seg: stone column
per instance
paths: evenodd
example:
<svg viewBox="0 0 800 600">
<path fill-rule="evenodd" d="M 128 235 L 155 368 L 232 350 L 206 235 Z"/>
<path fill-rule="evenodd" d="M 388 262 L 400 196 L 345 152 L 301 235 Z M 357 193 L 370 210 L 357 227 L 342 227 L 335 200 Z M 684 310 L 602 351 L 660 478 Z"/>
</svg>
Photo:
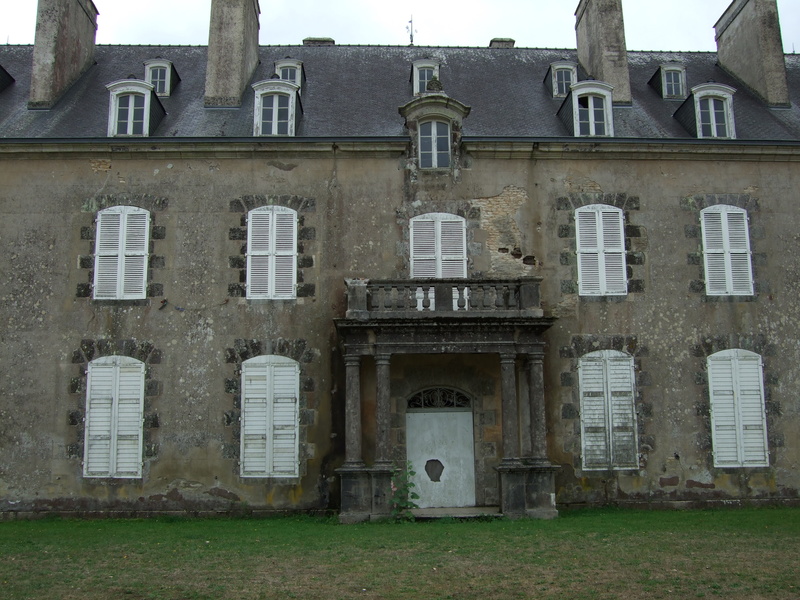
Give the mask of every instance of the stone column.
<svg viewBox="0 0 800 600">
<path fill-rule="evenodd" d="M 516 388 L 516 367 L 514 354 L 502 354 L 500 358 L 501 366 L 501 384 L 503 441 L 502 445 L 503 451 L 502 464 L 511 466 L 519 463 L 519 419 Z"/>
<path fill-rule="evenodd" d="M 538 354 L 528 355 L 527 365 L 530 413 L 531 417 L 531 426 L 530 433 L 532 441 L 531 457 L 536 461 L 547 462 L 546 419 L 546 412 L 544 390 L 543 357 Z"/>
<path fill-rule="evenodd" d="M 387 354 L 382 354 L 375 357 L 377 386 L 376 395 L 377 402 L 376 413 L 376 439 L 375 466 L 386 466 L 390 464 L 390 442 L 389 438 L 390 430 L 390 362 L 391 356 Z"/>
<path fill-rule="evenodd" d="M 345 418 L 346 423 L 345 440 L 345 467 L 355 468 L 364 466 L 362 455 L 361 401 L 360 394 L 360 367 L 361 357 L 357 355 L 345 355 L 346 381 L 346 395 Z"/>
</svg>

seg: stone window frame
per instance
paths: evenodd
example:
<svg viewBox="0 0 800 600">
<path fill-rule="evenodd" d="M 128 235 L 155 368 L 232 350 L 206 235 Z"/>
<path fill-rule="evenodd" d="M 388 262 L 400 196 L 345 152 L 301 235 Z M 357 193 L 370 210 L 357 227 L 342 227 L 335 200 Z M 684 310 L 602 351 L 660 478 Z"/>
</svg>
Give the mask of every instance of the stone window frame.
<svg viewBox="0 0 800 600">
<path fill-rule="evenodd" d="M 649 455 L 656 447 L 656 438 L 653 423 L 653 403 L 648 401 L 648 390 L 652 383 L 652 378 L 648 368 L 650 356 L 649 347 L 641 342 L 640 337 L 636 335 L 585 335 L 572 335 L 570 344 L 559 349 L 559 357 L 563 360 L 567 360 L 566 369 L 560 372 L 560 387 L 570 389 L 565 401 L 562 401 L 560 414 L 562 420 L 573 425 L 573 436 L 568 433 L 564 445 L 564 451 L 573 456 L 573 468 L 577 471 L 583 470 L 583 454 L 582 450 L 579 375 L 579 359 L 589 353 L 600 350 L 613 350 L 630 355 L 633 359 L 635 381 L 634 396 L 634 408 L 636 416 L 636 428 L 638 467 L 619 469 L 587 469 L 587 476 L 599 476 L 604 473 L 618 473 L 636 471 L 646 469 Z"/>
<path fill-rule="evenodd" d="M 772 362 L 778 354 L 778 350 L 767 335 L 760 333 L 737 332 L 717 335 L 708 334 L 698 336 L 698 342 L 690 347 L 690 353 L 696 362 L 695 383 L 699 388 L 694 414 L 702 421 L 702 432 L 696 444 L 706 457 L 706 467 L 713 472 L 728 473 L 739 476 L 742 472 L 742 467 L 718 466 L 714 464 L 712 439 L 711 400 L 708 375 L 708 357 L 721 351 L 735 349 L 746 350 L 761 357 L 762 365 L 762 379 L 767 435 L 768 452 L 772 453 L 785 446 L 785 435 L 780 417 L 783 413 L 782 404 L 774 392 L 779 386 L 779 378 L 772 368 Z M 768 472 L 772 467 L 748 467 L 748 471 Z M 768 459 L 770 464 L 775 464 L 774 455 Z M 708 486 L 714 488 L 713 483 Z"/>
<path fill-rule="evenodd" d="M 569 93 L 572 85 L 578 82 L 578 65 L 574 62 L 566 60 L 556 61 L 550 64 L 550 76 L 551 80 L 550 85 L 553 97 L 566 97 Z M 560 88 L 559 73 L 570 73 L 570 82 L 562 92 Z"/>
<path fill-rule="evenodd" d="M 572 102 L 573 131 L 575 137 L 614 137 L 613 108 L 613 85 L 599 81 L 589 80 L 574 83 L 571 87 L 570 95 Z M 601 99 L 604 118 L 603 124 L 604 132 L 600 134 L 596 133 L 598 122 L 593 116 L 598 107 L 587 107 L 589 119 L 589 133 L 581 133 L 581 124 L 580 113 L 582 109 L 579 105 L 582 99 L 591 99 Z"/>
<path fill-rule="evenodd" d="M 88 200 L 84 210 L 92 214 L 91 225 L 80 228 L 80 239 L 89 243 L 88 254 L 78 256 L 79 269 L 87 273 L 86 282 L 77 284 L 76 298 L 90 298 L 95 305 L 124 305 L 143 306 L 149 305 L 149 299 L 164 296 L 164 284 L 155 282 L 155 273 L 165 268 L 166 258 L 156 254 L 160 241 L 166 238 L 167 227 L 157 225 L 158 219 L 157 215 L 168 208 L 169 200 L 165 197 L 158 197 L 147 194 L 112 194 L 98 196 Z M 146 281 L 146 293 L 144 299 L 112 300 L 92 298 L 95 266 L 95 250 L 97 233 L 96 216 L 100 211 L 117 206 L 132 206 L 147 210 L 150 214 L 149 256 Z"/>
<path fill-rule="evenodd" d="M 695 114 L 697 139 L 736 139 L 735 123 L 733 105 L 733 95 L 736 91 L 735 88 L 719 83 L 704 83 L 692 88 L 691 93 Z M 723 108 L 723 123 L 726 129 L 726 135 L 717 135 L 717 129 L 720 123 L 714 119 L 711 124 L 712 130 L 710 135 L 704 135 L 703 131 L 702 116 L 704 104 L 713 101 L 719 101 Z M 711 110 L 709 114 L 713 117 L 715 111 Z"/>
<path fill-rule="evenodd" d="M 248 212 L 256 208 L 275 205 L 289 208 L 297 212 L 296 280 L 295 295 L 296 299 L 316 297 L 317 289 L 312 277 L 316 251 L 316 230 L 314 226 L 316 214 L 316 199 L 290 195 L 244 195 L 229 202 L 229 213 L 239 214 L 238 226 L 229 228 L 228 240 L 238 243 L 238 254 L 229 256 L 229 267 L 237 271 L 237 283 L 228 283 L 228 297 L 246 298 L 247 266 Z M 248 302 L 265 302 L 261 300 L 248 300 Z"/>
<path fill-rule="evenodd" d="M 146 478 L 149 459 L 157 458 L 159 451 L 159 444 L 154 440 L 155 432 L 160 427 L 157 409 L 157 400 L 162 394 L 162 382 L 155 378 L 157 366 L 162 363 L 163 353 L 150 342 L 132 339 L 82 339 L 77 350 L 73 350 L 71 362 L 79 367 L 78 375 L 69 379 L 69 394 L 75 397 L 74 408 L 67 413 L 67 421 L 75 433 L 73 441 L 66 446 L 66 455 L 68 459 L 83 460 L 85 443 L 85 417 L 88 369 L 88 364 L 97 358 L 113 356 L 123 356 L 132 358 L 144 363 L 143 434 L 143 469 L 141 477 L 129 478 L 132 482 L 139 483 Z M 125 479 L 113 477 L 90 477 L 86 482 L 121 481 Z"/>
<path fill-rule="evenodd" d="M 168 60 L 157 58 L 159 59 L 151 59 L 144 62 L 146 74 L 145 80 L 153 86 L 153 91 L 160 97 L 169 97 L 172 92 L 173 85 L 177 83 L 174 79 L 180 80 L 174 76 L 174 67 L 172 62 Z M 159 77 L 154 76 L 163 69 L 163 80 Z M 163 82 L 163 86 L 159 85 Z"/>
<path fill-rule="evenodd" d="M 133 79 L 115 81 L 106 86 L 110 93 L 107 135 L 109 137 L 148 137 L 155 127 L 151 127 L 152 101 L 155 96 L 154 87 L 151 83 Z M 120 122 L 119 118 L 120 102 L 122 98 L 133 99 L 140 96 L 143 100 L 142 113 L 142 131 L 138 133 L 133 132 L 135 121 L 130 117 L 126 122 L 126 132 L 118 133 Z M 129 107 L 129 116 L 134 109 Z"/>
<path fill-rule="evenodd" d="M 291 82 L 275 78 L 254 83 L 252 86 L 255 92 L 254 105 L 253 135 L 257 137 L 292 137 L 296 135 L 297 123 L 302 112 L 302 107 L 299 101 L 299 85 Z M 273 102 L 280 97 L 288 97 L 286 134 L 277 132 L 280 121 L 275 118 L 271 121 L 271 128 L 269 132 L 265 132 L 263 114 L 264 103 L 268 98 Z M 277 112 L 278 108 L 274 107 L 272 111 Z"/>
<path fill-rule="evenodd" d="M 319 350 L 310 347 L 305 339 L 233 339 L 233 345 L 225 349 L 225 362 L 234 368 L 224 379 L 224 390 L 231 398 L 228 410 L 224 410 L 222 416 L 223 424 L 230 431 L 222 445 L 222 457 L 231 461 L 231 472 L 240 477 L 241 471 L 241 421 L 242 363 L 249 359 L 261 356 L 278 356 L 291 359 L 298 364 L 298 396 L 297 400 L 298 424 L 297 442 L 298 446 L 298 471 L 292 476 L 266 476 L 267 481 L 275 485 L 296 485 L 307 473 L 309 460 L 315 457 L 316 445 L 310 438 L 308 430 L 317 424 L 319 408 L 319 399 L 314 378 L 310 376 L 308 372 L 312 365 L 318 362 L 321 355 Z M 242 484 L 264 485 L 265 477 L 241 477 Z"/>
<path fill-rule="evenodd" d="M 562 267 L 570 267 L 571 278 L 560 280 L 561 294 L 577 294 L 580 302 L 624 302 L 633 295 L 645 292 L 645 268 L 647 241 L 646 229 L 632 223 L 632 214 L 640 210 L 640 197 L 619 193 L 585 192 L 556 198 L 556 210 L 564 214 L 567 222 L 558 225 L 557 234 L 570 247 L 560 253 L 560 263 Z M 576 243 L 575 209 L 594 204 L 605 204 L 623 210 L 623 228 L 625 239 L 625 257 L 627 284 L 627 295 L 611 295 L 589 296 L 579 294 Z"/>
<path fill-rule="evenodd" d="M 769 295 L 770 289 L 768 281 L 762 278 L 762 273 L 767 274 L 768 254 L 758 251 L 759 242 L 766 238 L 766 232 L 758 216 L 760 212 L 760 202 L 758 198 L 749 194 L 723 193 L 683 196 L 680 201 L 681 210 L 694 214 L 692 223 L 684 226 L 684 235 L 687 240 L 694 240 L 696 244 L 693 251 L 687 253 L 687 266 L 698 267 L 698 278 L 689 280 L 689 292 L 700 295 L 702 302 L 756 302 L 764 295 Z M 742 209 L 747 212 L 753 286 L 753 295 L 710 295 L 706 293 L 705 272 L 702 240 L 701 211 L 706 208 L 717 205 L 728 205 Z"/>
<path fill-rule="evenodd" d="M 302 90 L 305 79 L 303 61 L 295 59 L 287 58 L 285 59 L 277 60 L 274 64 L 274 72 L 280 80 L 287 81 L 296 85 L 298 95 L 302 94 Z M 284 69 L 295 69 L 294 78 L 290 78 L 284 77 Z"/>
<path fill-rule="evenodd" d="M 430 59 L 421 59 L 413 61 L 411 79 L 413 91 L 413 95 L 419 95 L 427 91 L 427 83 L 432 79 L 440 79 L 440 64 L 438 61 Z M 421 70 L 432 70 L 431 78 L 426 80 L 426 89 L 420 89 L 421 79 L 420 80 Z"/>
<path fill-rule="evenodd" d="M 660 72 L 662 88 L 662 98 L 667 99 L 684 99 L 686 96 L 686 68 L 682 64 L 664 64 L 660 66 Z M 669 93 L 670 83 L 668 75 L 677 75 L 679 88 L 678 93 Z"/>
</svg>

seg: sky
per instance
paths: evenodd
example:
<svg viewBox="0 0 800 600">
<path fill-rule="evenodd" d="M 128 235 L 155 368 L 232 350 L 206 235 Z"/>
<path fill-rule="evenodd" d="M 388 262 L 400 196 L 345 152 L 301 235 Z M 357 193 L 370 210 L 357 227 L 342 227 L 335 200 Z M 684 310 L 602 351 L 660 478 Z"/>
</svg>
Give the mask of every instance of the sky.
<svg viewBox="0 0 800 600">
<path fill-rule="evenodd" d="M 579 0 L 461 0 L 457 2 L 434 2 L 430 0 L 405 0 L 401 3 L 380 0 L 260 0 L 261 14 L 260 44 L 299 45 L 305 37 L 331 37 L 339 44 L 406 45 L 410 43 L 408 24 L 413 15 L 414 44 L 420 46 L 487 46 L 493 37 L 514 38 L 518 47 L 575 48 L 574 12 Z M 207 45 L 211 0 L 93 0 L 99 12 L 97 44 L 150 44 Z M 628 50 L 712 51 L 716 49 L 713 26 L 731 0 L 622 0 Z M 37 0 L 0 0 L 0 44 L 30 44 L 34 41 Z M 800 52 L 800 0 L 778 0 L 785 53 Z"/>
</svg>

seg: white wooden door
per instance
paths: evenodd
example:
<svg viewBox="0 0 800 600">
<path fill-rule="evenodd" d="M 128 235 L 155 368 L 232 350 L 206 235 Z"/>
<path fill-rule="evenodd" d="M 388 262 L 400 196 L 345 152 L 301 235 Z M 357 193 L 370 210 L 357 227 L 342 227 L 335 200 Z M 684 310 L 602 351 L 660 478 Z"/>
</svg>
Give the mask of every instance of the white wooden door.
<svg viewBox="0 0 800 600">
<path fill-rule="evenodd" d="M 416 474 L 412 479 L 416 486 L 414 490 L 421 496 L 416 502 L 420 508 L 475 506 L 475 485 L 473 419 L 472 411 L 460 411 L 441 410 L 421 412 L 406 412 L 407 457 Z"/>
</svg>

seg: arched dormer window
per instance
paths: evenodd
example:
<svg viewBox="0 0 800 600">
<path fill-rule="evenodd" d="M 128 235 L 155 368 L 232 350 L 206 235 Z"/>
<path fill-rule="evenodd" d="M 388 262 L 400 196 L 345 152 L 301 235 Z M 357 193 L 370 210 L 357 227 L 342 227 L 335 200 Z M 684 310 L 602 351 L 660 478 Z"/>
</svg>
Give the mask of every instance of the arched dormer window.
<svg viewBox="0 0 800 600">
<path fill-rule="evenodd" d="M 153 59 L 145 61 L 146 81 L 153 85 L 153 90 L 159 97 L 169 97 L 180 79 L 171 61 L 162 59 Z"/>
<path fill-rule="evenodd" d="M 469 114 L 471 108 L 451 98 L 442 92 L 421 95 L 398 109 L 400 113 L 406 120 L 406 125 L 412 139 L 412 151 L 419 169 L 448 169 L 457 166 L 458 147 L 460 143 L 462 119 Z"/>
<path fill-rule="evenodd" d="M 577 82 L 577 63 L 564 60 L 551 63 L 545 82 L 551 90 L 554 97 L 566 97 L 568 94 L 572 85 Z"/>
<path fill-rule="evenodd" d="M 604 82 L 591 80 L 574 83 L 570 88 L 570 92 L 559 110 L 558 115 L 572 135 L 583 137 L 609 137 L 614 135 L 612 103 L 612 86 Z"/>
<path fill-rule="evenodd" d="M 299 105 L 298 92 L 299 86 L 294 83 L 277 79 L 271 79 L 252 84 L 255 91 L 254 120 L 254 136 L 295 136 L 297 118 L 302 109 Z"/>
<path fill-rule="evenodd" d="M 687 130 L 698 138 L 719 139 L 736 139 L 733 105 L 733 95 L 736 90 L 730 86 L 712 82 L 696 86 L 691 89 L 691 94 L 673 115 Z"/>
<path fill-rule="evenodd" d="M 138 80 L 120 80 L 106 86 L 110 93 L 108 128 L 108 137 L 123 136 L 139 136 L 146 137 L 151 135 L 166 114 L 164 109 L 154 92 L 154 85 Z"/>
<path fill-rule="evenodd" d="M 434 78 L 439 79 L 439 62 L 429 59 L 422 59 L 413 62 L 412 67 L 412 82 L 414 95 L 418 95 L 427 91 L 427 83 Z"/>
<path fill-rule="evenodd" d="M 281 80 L 290 82 L 298 86 L 298 94 L 302 93 L 302 89 L 305 79 L 305 75 L 302 61 L 294 59 L 287 58 L 275 62 L 275 73 Z"/>
</svg>

